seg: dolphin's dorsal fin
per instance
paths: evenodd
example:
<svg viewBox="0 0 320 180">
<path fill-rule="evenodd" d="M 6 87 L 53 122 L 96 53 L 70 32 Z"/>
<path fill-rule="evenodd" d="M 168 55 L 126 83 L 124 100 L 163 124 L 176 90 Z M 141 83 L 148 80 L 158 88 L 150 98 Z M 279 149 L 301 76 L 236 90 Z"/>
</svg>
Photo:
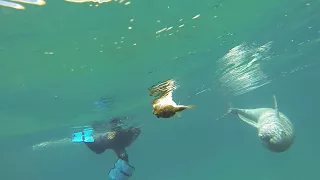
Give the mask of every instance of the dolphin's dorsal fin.
<svg viewBox="0 0 320 180">
<path fill-rule="evenodd" d="M 274 103 L 274 107 L 276 114 L 277 117 L 281 117 L 279 115 L 278 107 L 277 100 L 275 95 L 273 95 Z"/>
</svg>

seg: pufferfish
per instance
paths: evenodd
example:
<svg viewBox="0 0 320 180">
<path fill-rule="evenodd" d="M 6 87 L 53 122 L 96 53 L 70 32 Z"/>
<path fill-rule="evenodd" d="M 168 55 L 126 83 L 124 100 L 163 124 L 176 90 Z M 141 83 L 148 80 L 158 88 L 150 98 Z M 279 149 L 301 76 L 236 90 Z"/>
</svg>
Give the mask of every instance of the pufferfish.
<svg viewBox="0 0 320 180">
<path fill-rule="evenodd" d="M 153 108 L 153 114 L 158 118 L 170 118 L 182 111 L 186 109 L 195 108 L 195 106 L 193 105 L 177 105 L 173 100 L 172 95 L 173 91 L 177 89 L 177 86 L 175 80 L 171 79 L 170 79 L 153 86 L 149 88 L 149 95 L 151 96 L 155 96 L 155 98 L 152 102 Z"/>
</svg>

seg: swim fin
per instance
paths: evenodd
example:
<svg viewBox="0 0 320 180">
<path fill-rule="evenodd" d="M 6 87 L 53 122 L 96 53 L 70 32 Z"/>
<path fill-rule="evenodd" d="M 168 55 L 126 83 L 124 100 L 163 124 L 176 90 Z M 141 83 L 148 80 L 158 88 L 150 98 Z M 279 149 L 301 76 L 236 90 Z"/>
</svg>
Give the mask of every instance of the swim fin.
<svg viewBox="0 0 320 180">
<path fill-rule="evenodd" d="M 110 170 L 109 175 L 109 177 L 113 180 L 126 180 L 130 177 L 131 177 L 135 169 L 134 167 L 130 165 L 126 162 L 121 159 L 118 159 L 114 166 L 114 168 Z"/>
<path fill-rule="evenodd" d="M 94 142 L 93 134 L 93 130 L 91 129 L 85 129 L 83 130 L 84 142 Z"/>
<path fill-rule="evenodd" d="M 121 159 L 118 159 L 115 165 L 115 169 L 116 168 L 120 170 L 126 174 L 128 176 L 132 176 L 133 173 L 135 169 L 134 167 L 128 164 L 128 163 Z"/>
<path fill-rule="evenodd" d="M 113 180 L 128 180 L 129 178 L 129 176 L 126 176 L 123 172 L 122 174 L 121 170 L 114 168 L 115 169 L 111 169 L 109 173 L 109 177 Z"/>
<path fill-rule="evenodd" d="M 72 142 L 83 142 L 83 137 L 82 132 L 75 132 L 77 133 L 73 133 L 72 136 Z"/>
<path fill-rule="evenodd" d="M 72 134 L 72 142 L 94 142 L 93 131 L 92 129 L 85 129 L 81 132 L 77 132 Z"/>
</svg>

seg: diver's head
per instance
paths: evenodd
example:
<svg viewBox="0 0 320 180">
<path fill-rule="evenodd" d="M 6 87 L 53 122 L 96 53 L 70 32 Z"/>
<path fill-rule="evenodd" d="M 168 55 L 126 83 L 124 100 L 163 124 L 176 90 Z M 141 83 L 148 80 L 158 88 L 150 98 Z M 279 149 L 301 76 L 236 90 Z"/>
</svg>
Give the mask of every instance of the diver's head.
<svg viewBox="0 0 320 180">
<path fill-rule="evenodd" d="M 141 131 L 142 130 L 138 127 L 131 127 L 129 130 L 132 134 L 134 140 L 140 135 Z"/>
<path fill-rule="evenodd" d="M 294 138 L 291 134 L 291 131 L 290 134 L 286 131 L 280 126 L 273 124 L 272 125 L 268 124 L 259 128 L 259 134 L 258 134 L 260 139 L 263 143 L 264 146 L 271 151 L 279 153 L 282 152 L 287 151 L 293 143 L 294 142 Z"/>
</svg>

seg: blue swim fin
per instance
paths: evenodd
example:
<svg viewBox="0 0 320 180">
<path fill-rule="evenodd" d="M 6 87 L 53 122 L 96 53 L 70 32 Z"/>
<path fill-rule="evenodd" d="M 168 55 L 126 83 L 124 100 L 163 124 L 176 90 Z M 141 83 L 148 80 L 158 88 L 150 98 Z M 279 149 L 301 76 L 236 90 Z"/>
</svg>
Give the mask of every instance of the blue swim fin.
<svg viewBox="0 0 320 180">
<path fill-rule="evenodd" d="M 131 177 L 135 169 L 134 167 L 130 165 L 126 162 L 121 159 L 118 159 L 114 166 L 114 168 L 110 170 L 109 175 L 109 177 L 113 180 L 126 180 L 130 177 Z"/>
<path fill-rule="evenodd" d="M 91 136 L 93 134 L 93 130 L 89 128 L 87 128 L 83 130 L 83 135 L 86 136 Z"/>
<path fill-rule="evenodd" d="M 94 142 L 93 131 L 92 129 L 85 129 L 81 132 L 77 132 L 72 134 L 72 142 Z"/>
<path fill-rule="evenodd" d="M 134 167 L 128 164 L 128 163 L 121 159 L 118 159 L 116 163 L 115 164 L 115 168 L 120 170 L 128 176 L 132 176 L 133 173 L 135 169 Z"/>
<path fill-rule="evenodd" d="M 124 174 L 118 169 L 114 168 L 115 169 L 111 169 L 109 173 L 109 177 L 113 180 L 128 180 L 129 178 L 129 176 L 127 176 Z"/>
<path fill-rule="evenodd" d="M 83 142 L 83 137 L 82 132 L 75 132 L 77 133 L 73 133 L 72 136 L 72 142 Z"/>
<path fill-rule="evenodd" d="M 88 142 L 86 143 L 90 142 L 90 143 L 94 142 L 94 139 L 92 135 L 90 136 L 84 137 L 84 142 Z"/>
<path fill-rule="evenodd" d="M 91 129 L 85 129 L 83 130 L 84 142 L 94 142 L 93 134 L 93 130 Z"/>
</svg>

